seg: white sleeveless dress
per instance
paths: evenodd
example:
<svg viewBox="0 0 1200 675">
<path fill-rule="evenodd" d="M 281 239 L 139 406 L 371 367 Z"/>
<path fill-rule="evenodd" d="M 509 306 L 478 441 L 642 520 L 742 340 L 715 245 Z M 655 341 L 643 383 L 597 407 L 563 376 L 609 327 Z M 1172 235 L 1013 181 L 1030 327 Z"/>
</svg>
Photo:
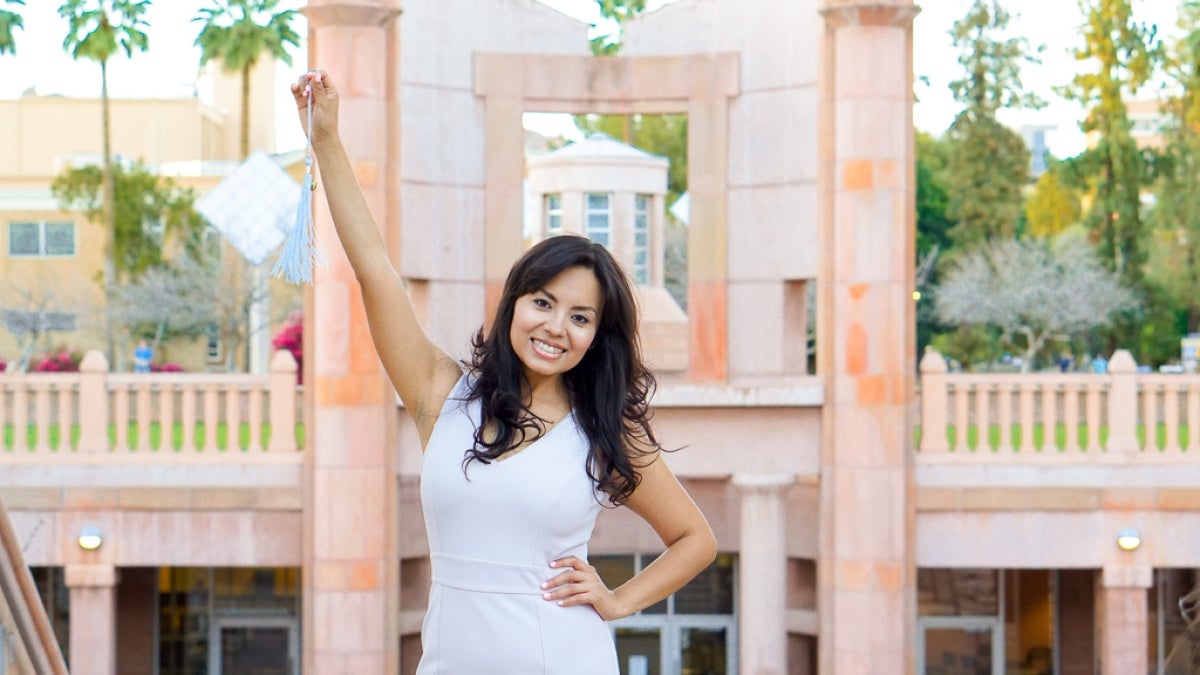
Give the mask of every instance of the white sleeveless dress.
<svg viewBox="0 0 1200 675">
<path fill-rule="evenodd" d="M 468 382 L 465 376 L 456 385 L 435 424 L 423 458 L 420 491 L 432 563 L 432 585 L 422 632 L 423 654 L 417 671 L 419 675 L 617 675 L 619 666 L 609 626 L 590 605 L 563 607 L 543 598 L 540 584 L 559 573 L 548 563 L 571 554 L 586 560 L 587 546 L 601 505 L 585 467 L 589 446 L 572 413 L 532 444 L 503 461 L 486 464 L 472 460 L 464 476 L 463 461 L 480 418 L 479 401 L 464 402 Z"/>
</svg>

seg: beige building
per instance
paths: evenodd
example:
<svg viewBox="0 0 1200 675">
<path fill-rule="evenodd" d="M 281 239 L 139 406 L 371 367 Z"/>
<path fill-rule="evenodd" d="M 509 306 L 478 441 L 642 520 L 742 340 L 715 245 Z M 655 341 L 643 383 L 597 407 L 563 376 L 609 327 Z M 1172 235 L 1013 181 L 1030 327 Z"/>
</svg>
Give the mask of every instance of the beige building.
<svg viewBox="0 0 1200 675">
<path fill-rule="evenodd" d="M 101 101 L 42 95 L 30 92 L 15 100 L 0 100 L 0 146 L 7 149 L 0 157 L 0 221 L 5 249 L 0 257 L 0 301 L 7 329 L 0 331 L 0 359 L 11 361 L 19 357 L 19 341 L 13 331 L 36 321 L 53 332 L 34 348 L 36 355 L 61 345 L 77 353 L 93 348 L 105 349 L 103 274 L 106 236 L 103 227 L 89 222 L 82 210 L 63 210 L 49 188 L 63 170 L 101 162 Z M 172 179 L 178 186 L 193 190 L 197 198 L 214 188 L 238 162 L 240 87 L 238 78 L 211 67 L 205 77 L 214 93 L 211 101 L 196 97 L 180 99 L 115 99 L 111 101 L 112 146 L 115 162 L 139 162 Z M 273 64 L 263 64 L 252 77 L 251 147 L 275 153 L 275 82 Z M 201 339 L 169 341 L 159 352 L 157 362 L 171 361 L 190 370 L 224 370 L 227 357 L 219 335 Z M 280 325 L 290 309 L 302 303 L 297 292 L 280 283 L 270 287 L 276 308 L 273 327 Z M 304 172 L 299 155 L 292 151 L 276 158 L 296 178 Z M 121 331 L 121 345 L 132 351 L 132 341 Z M 230 260 L 238 254 L 226 245 L 223 255 Z M 247 359 L 239 354 L 235 362 L 244 369 Z"/>
<path fill-rule="evenodd" d="M 527 244 L 522 225 L 524 183 L 539 185 L 538 223 L 587 230 L 589 195 L 606 196 L 613 216 L 645 197 L 651 251 L 661 164 L 621 148 L 623 176 L 565 182 L 562 165 L 539 177 L 539 162 L 525 163 L 524 112 L 687 114 L 689 135 L 686 341 L 666 341 L 654 422 L 665 444 L 685 448 L 666 457 L 713 524 L 721 551 L 714 565 L 664 603 L 612 624 L 624 673 L 871 674 L 1154 673 L 1183 623 L 1175 603 L 1200 568 L 1200 477 L 1195 465 L 1200 379 L 1138 374 L 1126 354 L 1104 375 L 950 375 L 932 353 L 922 360 L 919 401 L 913 324 L 914 205 L 911 0 L 680 0 L 628 23 L 623 57 L 589 56 L 586 26 L 530 0 L 311 0 L 308 5 L 310 60 L 335 73 L 343 95 L 344 139 L 359 178 L 429 333 L 459 355 L 495 303 L 507 268 Z M 330 250 L 330 265 L 305 292 L 305 386 L 294 387 L 294 362 L 281 351 L 263 376 L 117 374 L 95 353 L 77 376 L 7 375 L 0 379 L 0 421 L 18 430 L 0 451 L 0 490 L 52 627 L 76 675 L 242 673 L 255 661 L 291 673 L 414 673 L 431 572 L 417 489 L 421 457 L 416 431 L 397 403 L 371 346 L 355 281 L 344 256 Z M 663 550 L 654 532 L 627 511 L 604 512 L 591 542 L 590 559 L 612 583 L 635 572 Z M 638 266 L 636 229 L 609 232 L 616 252 Z M 320 191 L 316 193 L 317 227 L 323 241 L 334 236 Z M 1161 444 L 1138 430 L 1162 427 Z M 658 283 L 649 257 L 648 288 Z"/>
</svg>

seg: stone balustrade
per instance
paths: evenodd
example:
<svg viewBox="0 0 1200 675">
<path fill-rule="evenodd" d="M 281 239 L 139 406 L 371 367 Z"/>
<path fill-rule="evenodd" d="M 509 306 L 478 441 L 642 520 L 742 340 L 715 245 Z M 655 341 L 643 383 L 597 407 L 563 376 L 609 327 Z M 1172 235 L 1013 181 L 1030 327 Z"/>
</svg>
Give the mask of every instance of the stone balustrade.
<svg viewBox="0 0 1200 675">
<path fill-rule="evenodd" d="M 1200 375 L 1140 373 L 1129 351 L 1119 349 L 1110 360 L 1107 373 L 948 373 L 943 356 L 929 349 L 921 361 L 919 463 L 964 462 L 995 462 L 1004 464 L 1087 463 L 1200 463 Z"/>
<path fill-rule="evenodd" d="M 134 458 L 138 460 L 200 458 L 249 461 L 300 459 L 297 429 L 298 388 L 296 382 L 297 363 L 288 351 L 276 351 L 268 374 L 112 373 L 100 351 L 87 352 L 77 373 L 44 373 L 0 374 L 0 458 L 0 463 Z"/>
</svg>

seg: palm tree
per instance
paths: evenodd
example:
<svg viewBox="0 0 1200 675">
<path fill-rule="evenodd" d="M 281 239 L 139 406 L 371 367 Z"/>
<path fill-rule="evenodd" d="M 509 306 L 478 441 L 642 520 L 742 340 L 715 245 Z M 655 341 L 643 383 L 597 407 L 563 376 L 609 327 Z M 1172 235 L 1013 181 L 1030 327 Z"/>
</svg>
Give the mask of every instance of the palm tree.
<svg viewBox="0 0 1200 675">
<path fill-rule="evenodd" d="M 21 16 L 14 11 L 0 9 L 0 55 L 9 54 L 16 54 L 13 30 L 23 27 Z M 8 4 L 23 5 L 23 0 L 3 0 Z"/>
<path fill-rule="evenodd" d="M 134 49 L 145 52 L 148 47 L 148 38 L 143 29 L 149 25 L 141 18 L 152 0 L 65 0 L 57 12 L 70 23 L 63 47 L 74 59 L 86 58 L 99 63 L 101 75 L 101 106 L 102 110 L 104 215 L 106 230 L 104 279 L 106 296 L 116 282 L 115 239 L 115 190 L 112 170 L 110 132 L 110 113 L 107 80 L 107 63 L 120 49 L 130 58 Z M 111 363 L 114 356 L 113 337 L 110 322 L 106 322 L 109 358 Z"/>
<path fill-rule="evenodd" d="M 200 9 L 194 20 L 205 22 L 194 44 L 201 48 L 201 67 L 212 60 L 220 60 L 225 72 L 241 74 L 241 109 L 240 150 L 243 160 L 249 153 L 250 74 L 264 51 L 291 66 L 291 58 L 286 49 L 286 45 L 299 46 L 299 36 L 289 25 L 296 15 L 295 10 L 277 10 L 280 0 L 211 0 L 213 6 Z"/>
</svg>

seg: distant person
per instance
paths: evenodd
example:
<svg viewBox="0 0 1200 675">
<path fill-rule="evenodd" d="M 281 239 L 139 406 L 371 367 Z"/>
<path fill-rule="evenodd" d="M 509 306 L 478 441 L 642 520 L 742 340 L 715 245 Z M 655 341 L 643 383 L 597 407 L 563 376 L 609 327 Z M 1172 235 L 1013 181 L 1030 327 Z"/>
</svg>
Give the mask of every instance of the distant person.
<svg viewBox="0 0 1200 675">
<path fill-rule="evenodd" d="M 134 351 L 134 372 L 143 373 L 147 373 L 151 372 L 151 365 L 154 354 L 153 349 L 145 339 L 142 339 Z"/>
<path fill-rule="evenodd" d="M 415 424 L 424 453 L 420 489 L 431 558 L 432 582 L 423 628 L 419 675 L 466 675 L 492 672 L 617 675 L 620 666 L 608 621 L 626 617 L 667 598 L 713 562 L 717 545 L 707 520 L 668 467 L 650 424 L 649 400 L 655 380 L 639 356 L 636 305 L 628 277 L 604 246 L 575 235 L 554 236 L 531 247 L 509 270 L 493 321 L 474 336 L 472 356 L 460 363 L 431 341 L 420 325 L 338 135 L 338 91 L 324 72 L 308 72 L 291 90 L 303 121 L 311 116 L 310 137 L 335 228 L 360 287 L 373 342 L 390 379 Z M 610 590 L 587 560 L 588 543 L 598 514 L 606 505 L 623 506 L 647 521 L 665 545 L 665 552 L 641 572 Z"/>
</svg>

